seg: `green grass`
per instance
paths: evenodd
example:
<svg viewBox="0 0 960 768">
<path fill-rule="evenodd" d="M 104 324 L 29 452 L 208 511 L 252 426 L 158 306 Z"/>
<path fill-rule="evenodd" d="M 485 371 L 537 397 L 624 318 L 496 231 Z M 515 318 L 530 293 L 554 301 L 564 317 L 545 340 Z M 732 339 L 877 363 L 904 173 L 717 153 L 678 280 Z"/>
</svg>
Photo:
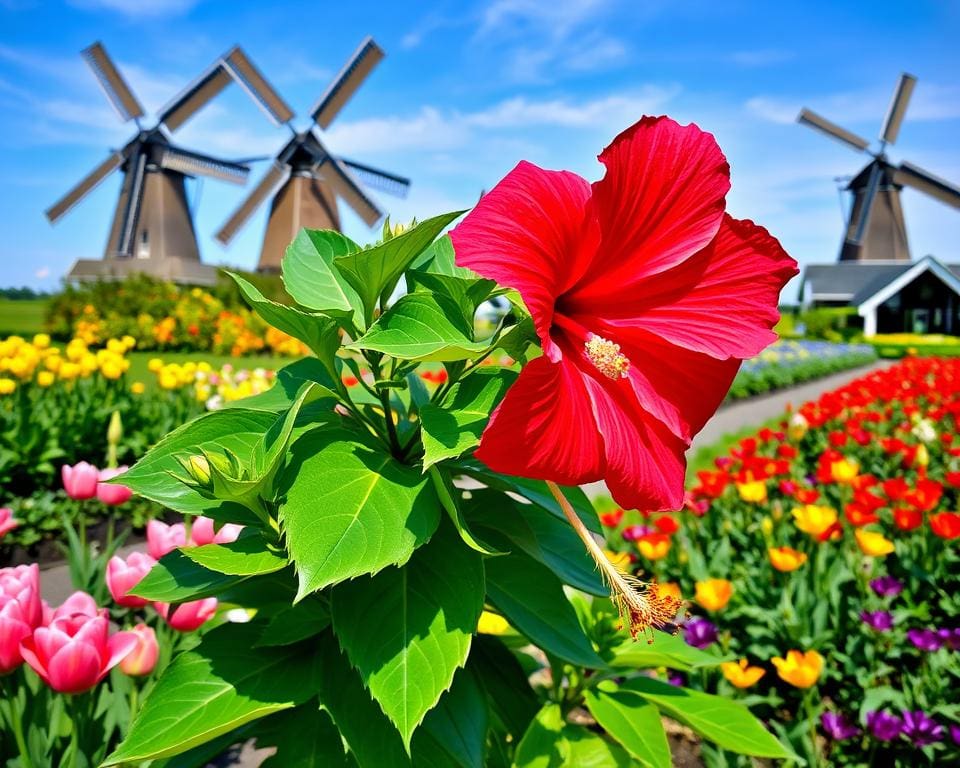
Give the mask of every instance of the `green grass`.
<svg viewBox="0 0 960 768">
<path fill-rule="evenodd" d="M 154 386 L 156 378 L 148 369 L 149 360 L 155 357 L 161 359 L 164 363 L 207 362 L 216 370 L 228 363 L 236 369 L 250 369 L 261 367 L 276 371 L 295 360 L 296 358 L 264 356 L 232 357 L 228 355 L 217 355 L 207 352 L 178 352 L 134 351 L 127 355 L 131 364 L 127 376 L 130 381 L 142 381 L 148 386 Z"/>
<path fill-rule="evenodd" d="M 18 335 L 28 337 L 43 331 L 43 322 L 47 303 L 47 299 L 20 300 L 0 299 L 0 337 L 12 335 Z"/>
</svg>

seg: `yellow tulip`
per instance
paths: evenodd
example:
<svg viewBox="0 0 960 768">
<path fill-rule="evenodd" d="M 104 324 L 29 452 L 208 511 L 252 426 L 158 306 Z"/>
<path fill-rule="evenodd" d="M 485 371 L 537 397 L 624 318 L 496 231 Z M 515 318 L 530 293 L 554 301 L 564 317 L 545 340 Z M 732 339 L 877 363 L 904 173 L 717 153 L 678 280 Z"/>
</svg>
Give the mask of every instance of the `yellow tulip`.
<svg viewBox="0 0 960 768">
<path fill-rule="evenodd" d="M 859 472 L 859 466 L 857 462 L 853 460 L 844 458 L 837 461 L 831 462 L 831 477 L 835 482 L 843 484 L 849 484 L 856 478 Z"/>
<path fill-rule="evenodd" d="M 637 542 L 637 546 L 642 556 L 649 560 L 656 560 L 664 558 L 669 553 L 671 546 L 671 541 L 669 537 L 665 535 L 652 534 L 641 538 Z"/>
<path fill-rule="evenodd" d="M 808 504 L 793 509 L 792 514 L 798 529 L 809 534 L 814 537 L 820 537 L 838 521 L 837 511 L 830 507 Z"/>
<path fill-rule="evenodd" d="M 33 338 L 33 345 L 39 349 L 46 349 L 50 344 L 51 340 L 49 334 L 42 333 L 36 334 Z"/>
<path fill-rule="evenodd" d="M 768 549 L 768 555 L 772 566 L 777 570 L 783 572 L 788 572 L 796 570 L 804 564 L 807 560 L 807 555 L 789 547 L 783 546 L 781 547 L 772 547 Z"/>
<path fill-rule="evenodd" d="M 100 370 L 103 376 L 108 379 L 113 380 L 119 379 L 124 372 L 123 361 L 118 360 L 108 359 L 101 364 Z"/>
<path fill-rule="evenodd" d="M 874 557 L 885 556 L 893 552 L 895 548 L 894 543 L 884 537 L 881 533 L 869 531 L 858 528 L 855 532 L 856 541 L 860 549 L 865 555 Z"/>
<path fill-rule="evenodd" d="M 16 389 L 16 382 L 11 379 L 7 378 L 0 378 L 0 395 L 8 395 L 13 393 Z"/>
<path fill-rule="evenodd" d="M 725 662 L 720 665 L 723 676 L 732 684 L 736 687 L 741 689 L 750 687 L 755 684 L 765 675 L 766 671 L 762 667 L 748 666 L 748 660 L 744 658 L 737 662 Z"/>
<path fill-rule="evenodd" d="M 617 553 L 605 548 L 604 553 L 609 561 L 621 570 L 628 570 L 631 563 L 630 556 L 629 554 L 624 552 Z"/>
<path fill-rule="evenodd" d="M 477 632 L 483 634 L 498 635 L 502 635 L 509 631 L 510 625 L 503 617 L 498 614 L 484 610 L 478 622 Z"/>
<path fill-rule="evenodd" d="M 736 487 L 741 500 L 751 503 L 761 503 L 767 500 L 767 487 L 765 481 L 750 481 L 742 483 L 736 483 Z"/>
<path fill-rule="evenodd" d="M 928 467 L 930 459 L 928 448 L 922 442 L 918 447 L 914 459 L 914 466 L 919 467 Z"/>
<path fill-rule="evenodd" d="M 695 587 L 695 599 L 704 608 L 711 611 L 719 611 L 727 605 L 733 593 L 733 586 L 730 581 L 723 579 L 710 579 L 703 581 L 697 581 Z"/>
<path fill-rule="evenodd" d="M 143 394 L 145 390 L 145 386 L 143 382 L 137 381 L 131 384 L 131 392 L 136 395 Z"/>
<path fill-rule="evenodd" d="M 148 370 L 153 373 L 157 373 L 164 367 L 163 362 L 160 358 L 151 358 L 148 363 Z"/>
<path fill-rule="evenodd" d="M 803 652 L 792 650 L 787 653 L 786 659 L 779 657 L 772 658 L 771 663 L 776 667 L 779 677 L 788 683 L 799 688 L 808 688 L 814 685 L 818 680 L 822 671 L 824 658 L 815 650 Z"/>
<path fill-rule="evenodd" d="M 45 388 L 51 386 L 55 380 L 55 376 L 53 372 L 49 371 L 41 371 L 37 374 L 36 381 L 39 387 Z"/>
</svg>

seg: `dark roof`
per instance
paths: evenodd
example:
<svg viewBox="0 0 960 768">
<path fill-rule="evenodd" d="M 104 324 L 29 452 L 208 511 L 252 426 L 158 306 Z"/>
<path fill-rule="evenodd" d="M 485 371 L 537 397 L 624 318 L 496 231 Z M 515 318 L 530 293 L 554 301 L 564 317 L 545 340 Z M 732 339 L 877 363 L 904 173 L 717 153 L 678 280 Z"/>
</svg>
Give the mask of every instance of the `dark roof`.
<svg viewBox="0 0 960 768">
<path fill-rule="evenodd" d="M 913 267 L 918 262 L 882 263 L 850 262 L 809 265 L 805 267 L 803 279 L 804 284 L 809 284 L 812 299 L 846 300 L 852 305 L 858 305 L 875 294 L 899 276 Z M 960 278 L 960 264 L 942 265 Z"/>
</svg>

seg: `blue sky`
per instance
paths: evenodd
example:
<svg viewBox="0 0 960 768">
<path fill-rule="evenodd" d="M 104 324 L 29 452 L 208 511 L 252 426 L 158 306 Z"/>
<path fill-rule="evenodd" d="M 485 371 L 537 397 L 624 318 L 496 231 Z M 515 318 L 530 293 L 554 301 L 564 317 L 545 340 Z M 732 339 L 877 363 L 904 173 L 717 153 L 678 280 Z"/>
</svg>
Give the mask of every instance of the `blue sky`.
<svg viewBox="0 0 960 768">
<path fill-rule="evenodd" d="M 521 159 L 598 178 L 596 155 L 614 135 L 644 114 L 667 114 L 715 133 L 732 166 L 731 214 L 765 224 L 801 263 L 834 261 L 842 228 L 841 205 L 834 178 L 859 171 L 866 158 L 793 122 L 804 105 L 869 138 L 876 137 L 897 77 L 904 69 L 920 77 L 893 155 L 960 184 L 960 2 L 668 2 L 661 0 L 485 0 L 481 2 L 204 2 L 200 0 L 0 0 L 0 284 L 53 289 L 75 259 L 100 257 L 119 186 L 117 173 L 52 228 L 42 211 L 133 133 L 119 122 L 78 54 L 89 43 L 101 39 L 151 114 L 230 46 L 239 42 L 297 112 L 306 112 L 362 38 L 371 33 L 388 54 L 326 134 L 331 150 L 413 178 L 407 200 L 373 194 L 396 221 L 469 205 Z M 176 143 L 229 158 L 274 152 L 286 139 L 235 86 L 175 134 Z M 207 180 L 191 188 L 204 261 L 251 268 L 257 260 L 266 215 L 261 210 L 226 250 L 213 240 L 213 234 L 247 192 L 237 187 Z M 914 258 L 927 253 L 960 263 L 960 213 L 908 189 L 903 199 Z M 345 231 L 361 242 L 373 236 L 358 219 L 346 211 Z M 253 184 L 265 170 L 261 163 L 250 176 Z"/>
</svg>

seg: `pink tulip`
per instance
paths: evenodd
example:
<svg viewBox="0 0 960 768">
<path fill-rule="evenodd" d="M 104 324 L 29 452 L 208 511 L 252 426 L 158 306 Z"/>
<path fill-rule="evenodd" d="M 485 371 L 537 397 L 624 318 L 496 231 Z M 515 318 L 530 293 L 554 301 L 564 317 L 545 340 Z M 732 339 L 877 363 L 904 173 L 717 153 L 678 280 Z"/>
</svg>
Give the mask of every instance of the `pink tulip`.
<svg viewBox="0 0 960 768">
<path fill-rule="evenodd" d="M 170 627 L 181 632 L 189 632 L 197 629 L 215 614 L 219 602 L 214 598 L 208 598 L 180 604 L 170 616 L 171 607 L 169 603 L 154 602 L 154 607 Z"/>
<path fill-rule="evenodd" d="M 92 498 L 96 495 L 99 474 L 97 468 L 86 462 L 81 462 L 73 466 L 63 465 L 61 469 L 63 485 L 69 497 L 76 500 L 83 500 Z"/>
<path fill-rule="evenodd" d="M 120 661 L 120 668 L 123 673 L 132 676 L 142 676 L 150 674 L 156 666 L 159 654 L 159 648 L 154 630 L 150 627 L 141 623 L 134 627 L 131 631 L 137 638 L 137 644 L 132 651 Z"/>
<path fill-rule="evenodd" d="M 147 526 L 148 553 L 154 560 L 159 560 L 165 555 L 175 549 L 186 545 L 186 532 L 183 523 L 177 523 L 169 526 L 157 520 L 151 520 Z"/>
<path fill-rule="evenodd" d="M 20 648 L 20 642 L 31 635 L 36 627 L 40 625 L 43 616 L 39 592 L 39 570 L 36 564 L 0 569 L 0 675 L 5 675 L 19 666 L 23 660 Z"/>
<path fill-rule="evenodd" d="M 107 609 L 100 609 L 91 595 L 82 591 L 76 591 L 68 597 L 66 601 L 54 610 L 49 620 L 45 622 L 46 627 L 58 620 L 77 617 L 89 619 L 100 617 L 108 617 Z"/>
<path fill-rule="evenodd" d="M 12 510 L 8 508 L 0 508 L 0 540 L 8 533 L 19 525 L 19 522 L 13 518 Z"/>
<path fill-rule="evenodd" d="M 99 472 L 96 493 L 97 497 L 102 503 L 113 506 L 120 505 L 129 500 L 132 495 L 132 490 L 124 485 L 109 484 L 105 482 L 127 471 L 128 466 L 123 466 L 113 469 L 104 469 Z"/>
<path fill-rule="evenodd" d="M 236 541 L 244 526 L 226 523 L 215 533 L 215 522 L 211 519 L 203 516 L 199 516 L 194 519 L 191 528 L 191 539 L 196 546 L 200 546 L 213 543 L 224 544 Z"/>
<path fill-rule="evenodd" d="M 107 566 L 105 580 L 109 591 L 115 602 L 119 605 L 130 608 L 139 608 L 147 605 L 149 601 L 145 599 L 127 594 L 147 575 L 156 562 L 153 558 L 143 552 L 133 552 L 124 560 L 118 556 L 112 557 Z"/>
<path fill-rule="evenodd" d="M 89 690 L 103 679 L 111 668 L 117 664 L 136 647 L 139 638 L 132 632 L 118 632 L 110 637 L 108 620 L 103 616 L 90 617 L 82 614 L 76 614 L 68 618 L 58 618 L 48 627 L 38 627 L 32 635 L 21 640 L 20 649 L 24 659 L 51 688 L 62 693 L 79 693 Z"/>
</svg>

